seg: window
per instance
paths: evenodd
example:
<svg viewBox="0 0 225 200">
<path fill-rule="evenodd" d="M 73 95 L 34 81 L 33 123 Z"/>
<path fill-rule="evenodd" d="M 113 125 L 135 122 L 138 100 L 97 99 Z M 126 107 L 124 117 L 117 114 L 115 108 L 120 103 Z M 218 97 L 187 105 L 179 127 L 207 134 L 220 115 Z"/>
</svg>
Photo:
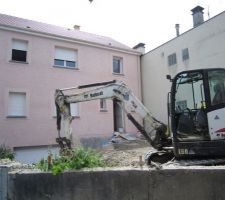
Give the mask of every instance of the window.
<svg viewBox="0 0 225 200">
<path fill-rule="evenodd" d="M 28 43 L 27 41 L 17 40 L 13 39 L 12 42 L 12 61 L 26 62 L 27 60 L 27 51 Z"/>
<path fill-rule="evenodd" d="M 71 116 L 75 117 L 79 117 L 79 108 L 78 103 L 71 103 L 70 106 L 70 110 Z M 55 108 L 53 112 L 53 117 L 56 117 L 57 115 L 57 110 L 55 105 L 54 109 Z"/>
<path fill-rule="evenodd" d="M 8 116 L 17 117 L 25 117 L 26 115 L 26 93 L 14 92 L 9 92 L 8 105 Z"/>
<path fill-rule="evenodd" d="M 179 74 L 175 79 L 176 83 L 176 92 L 174 97 L 175 103 L 175 107 L 174 120 L 174 127 L 177 131 L 175 136 L 178 140 L 183 141 L 200 141 L 209 139 L 208 134 L 209 130 L 208 130 L 206 110 L 204 108 L 205 102 L 204 86 L 203 82 L 204 80 L 203 75 L 200 70 L 199 72 L 184 72 Z"/>
<path fill-rule="evenodd" d="M 70 49 L 68 49 L 56 47 L 55 50 L 55 54 L 54 65 L 59 67 L 72 68 L 76 68 L 77 66 L 77 51 Z"/>
<path fill-rule="evenodd" d="M 224 104 L 225 102 L 225 74 L 223 70 L 219 70 L 213 71 L 215 70 L 208 72 L 209 85 L 210 95 L 211 105 L 215 105 Z"/>
<path fill-rule="evenodd" d="M 203 81 L 203 77 L 202 73 L 198 72 L 190 72 L 188 73 L 183 73 L 179 75 L 176 81 L 176 88 L 175 105 L 177 112 L 188 110 L 200 109 L 202 106 L 203 102 L 205 102 L 204 94 Z"/>
<path fill-rule="evenodd" d="M 70 107 L 71 116 L 75 117 L 79 117 L 79 112 L 78 103 L 72 103 L 71 102 Z"/>
<path fill-rule="evenodd" d="M 176 104 L 177 108 L 176 106 L 177 110 L 181 109 L 179 110 L 183 110 L 187 109 L 187 100 L 183 100 L 179 101 L 176 101 Z"/>
<path fill-rule="evenodd" d="M 182 60 L 184 61 L 189 59 L 189 53 L 188 48 L 186 48 L 182 50 Z"/>
<path fill-rule="evenodd" d="M 107 111 L 107 108 L 106 99 L 100 99 L 100 111 L 104 111 L 102 112 Z"/>
<path fill-rule="evenodd" d="M 168 56 L 168 65 L 171 66 L 177 63 L 176 54 L 177 53 L 174 53 Z"/>
<path fill-rule="evenodd" d="M 120 74 L 124 73 L 123 72 L 123 59 L 119 57 L 113 57 L 113 73 Z"/>
</svg>

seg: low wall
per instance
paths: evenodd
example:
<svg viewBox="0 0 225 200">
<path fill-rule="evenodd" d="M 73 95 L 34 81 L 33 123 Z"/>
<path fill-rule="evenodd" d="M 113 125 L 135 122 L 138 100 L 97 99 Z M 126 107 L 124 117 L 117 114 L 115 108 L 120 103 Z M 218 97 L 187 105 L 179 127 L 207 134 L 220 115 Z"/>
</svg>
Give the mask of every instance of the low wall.
<svg viewBox="0 0 225 200">
<path fill-rule="evenodd" d="M 8 177 L 8 168 L 6 167 L 0 167 L 0 200 L 6 200 L 7 198 L 7 193 Z"/>
<path fill-rule="evenodd" d="M 183 169 L 147 170 L 136 170 L 132 169 L 122 170 L 94 171 L 85 171 L 67 172 L 54 176 L 49 173 L 35 173 L 13 174 L 9 174 L 8 196 L 8 200 L 90 200 L 220 200 L 225 199 L 225 169 L 208 169 Z"/>
</svg>

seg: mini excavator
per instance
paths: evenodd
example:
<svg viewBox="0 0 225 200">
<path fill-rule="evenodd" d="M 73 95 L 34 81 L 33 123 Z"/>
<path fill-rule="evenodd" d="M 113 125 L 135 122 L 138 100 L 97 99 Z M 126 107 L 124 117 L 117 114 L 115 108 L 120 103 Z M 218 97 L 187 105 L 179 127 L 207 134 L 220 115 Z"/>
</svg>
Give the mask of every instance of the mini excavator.
<svg viewBox="0 0 225 200">
<path fill-rule="evenodd" d="M 69 88 L 61 89 L 57 89 L 55 93 L 55 102 L 57 110 L 57 124 L 58 136 L 57 141 L 61 148 L 67 147 L 71 148 L 71 140 L 72 136 L 71 123 L 73 118 L 70 112 L 70 104 L 101 99 L 108 99 L 117 100 L 118 103 L 125 112 L 128 118 L 136 127 L 154 149 L 156 150 L 147 154 L 146 159 L 148 164 L 163 157 L 164 163 L 174 157 L 177 160 L 186 159 L 198 162 L 211 164 L 219 162 L 225 162 L 225 69 L 221 68 L 211 68 L 209 69 L 204 69 L 185 71 L 178 73 L 173 79 L 168 74 L 167 78 L 172 83 L 171 90 L 168 94 L 168 123 L 167 125 L 155 118 L 152 114 L 122 81 L 115 80 L 107 82 L 95 83 Z M 86 88 L 86 91 L 80 92 L 70 95 L 64 94 L 68 90 L 73 90 L 75 89 L 79 91 Z M 144 125 L 134 118 L 133 113 L 135 113 L 143 119 Z"/>
</svg>

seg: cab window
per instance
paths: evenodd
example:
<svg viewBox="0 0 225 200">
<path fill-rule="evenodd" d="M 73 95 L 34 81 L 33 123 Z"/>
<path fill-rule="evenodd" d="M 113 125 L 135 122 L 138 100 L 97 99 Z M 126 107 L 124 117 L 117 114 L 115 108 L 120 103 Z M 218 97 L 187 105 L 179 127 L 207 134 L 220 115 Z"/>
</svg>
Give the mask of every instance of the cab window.
<svg viewBox="0 0 225 200">
<path fill-rule="evenodd" d="M 183 141 L 191 141 L 208 140 L 208 136 L 207 131 L 208 133 L 207 120 L 205 110 L 205 98 L 204 89 L 203 74 L 200 72 L 186 72 L 188 73 L 183 73 L 178 76 L 176 80 L 175 106 L 175 126 L 177 135 L 177 139 Z"/>
<path fill-rule="evenodd" d="M 195 73 L 184 73 L 179 76 L 176 82 L 176 97 L 175 106 L 177 111 L 183 111 L 187 109 L 191 109 L 191 110 L 195 109 L 199 109 L 204 106 L 205 99 L 203 85 L 203 78 L 202 74 L 198 72 L 193 72 Z"/>
<path fill-rule="evenodd" d="M 224 70 L 213 70 L 208 72 L 208 79 L 209 83 L 210 97 L 211 105 L 214 106 L 219 105 L 225 103 L 225 74 Z"/>
</svg>

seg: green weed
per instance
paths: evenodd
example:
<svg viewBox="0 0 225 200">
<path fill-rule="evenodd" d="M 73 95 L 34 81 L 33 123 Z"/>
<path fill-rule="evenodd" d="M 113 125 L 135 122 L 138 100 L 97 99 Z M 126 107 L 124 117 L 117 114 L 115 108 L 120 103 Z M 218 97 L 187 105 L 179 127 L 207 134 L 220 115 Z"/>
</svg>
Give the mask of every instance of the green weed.
<svg viewBox="0 0 225 200">
<path fill-rule="evenodd" d="M 3 145 L 0 146 L 0 159 L 8 159 L 12 160 L 14 158 L 14 154 L 12 150 L 8 147 L 3 144 Z"/>
<path fill-rule="evenodd" d="M 102 167 L 106 166 L 105 162 L 102 159 L 100 154 L 94 150 L 89 148 L 77 147 L 77 148 L 65 150 L 60 156 L 56 156 L 53 159 L 51 153 L 50 153 L 47 159 L 43 159 L 36 164 L 36 167 L 42 170 L 43 171 L 50 171 L 55 175 L 66 170 L 76 169 L 89 168 L 98 167 Z"/>
</svg>

